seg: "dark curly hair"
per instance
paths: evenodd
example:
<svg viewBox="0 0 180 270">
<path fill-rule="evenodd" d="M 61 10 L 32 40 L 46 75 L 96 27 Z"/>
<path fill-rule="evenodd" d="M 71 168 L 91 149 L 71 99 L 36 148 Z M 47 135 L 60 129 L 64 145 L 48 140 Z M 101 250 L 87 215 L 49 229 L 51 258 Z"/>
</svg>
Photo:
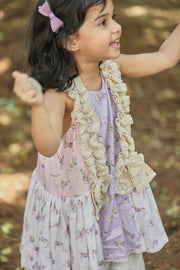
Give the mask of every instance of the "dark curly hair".
<svg viewBox="0 0 180 270">
<path fill-rule="evenodd" d="M 38 7 L 44 4 L 44 0 L 39 0 L 35 8 L 30 21 L 30 39 L 28 57 L 28 62 L 30 66 L 30 75 L 38 81 L 39 81 L 43 88 L 44 93 L 48 89 L 53 88 L 57 88 L 57 91 L 63 91 L 69 88 L 72 84 L 73 79 L 79 75 L 78 70 L 73 55 L 66 47 L 66 45 L 70 35 L 76 33 L 84 21 L 89 8 L 95 5 L 102 5 L 102 11 L 106 5 L 106 0 L 47 0 L 54 14 L 64 22 L 64 26 L 60 28 L 57 34 L 52 31 L 49 18 L 44 16 L 38 12 Z"/>
</svg>

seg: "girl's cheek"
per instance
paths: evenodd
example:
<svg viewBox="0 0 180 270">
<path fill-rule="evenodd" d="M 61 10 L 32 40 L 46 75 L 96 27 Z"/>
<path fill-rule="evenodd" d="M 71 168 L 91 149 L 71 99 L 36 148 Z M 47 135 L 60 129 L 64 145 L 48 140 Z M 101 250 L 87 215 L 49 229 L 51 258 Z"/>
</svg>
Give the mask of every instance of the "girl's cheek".
<svg viewBox="0 0 180 270">
<path fill-rule="evenodd" d="M 107 29 L 108 30 L 104 30 L 104 31 L 99 33 L 99 38 L 104 40 L 104 41 L 108 40 L 107 41 L 111 39 L 111 31 Z"/>
<path fill-rule="evenodd" d="M 108 32 L 105 36 L 105 38 L 107 42 L 108 43 L 112 42 L 112 37 L 110 33 Z"/>
</svg>

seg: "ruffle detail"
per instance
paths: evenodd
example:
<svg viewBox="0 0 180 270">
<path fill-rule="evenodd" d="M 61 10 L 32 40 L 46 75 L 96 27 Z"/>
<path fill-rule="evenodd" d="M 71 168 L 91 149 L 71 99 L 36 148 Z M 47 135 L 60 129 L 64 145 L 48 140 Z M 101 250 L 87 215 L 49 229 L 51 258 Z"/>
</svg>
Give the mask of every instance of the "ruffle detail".
<svg viewBox="0 0 180 270">
<path fill-rule="evenodd" d="M 110 60 L 108 60 L 101 64 L 101 68 L 106 82 L 107 87 L 110 88 L 113 96 L 113 99 L 117 106 L 118 110 L 116 119 L 116 123 L 119 134 L 121 138 L 121 142 L 122 152 L 120 153 L 116 162 L 116 178 L 115 176 L 116 184 L 116 194 L 124 194 L 131 193 L 135 187 L 136 191 L 140 191 L 144 188 L 149 184 L 156 174 L 144 161 L 144 156 L 135 152 L 135 146 L 134 141 L 131 135 L 131 125 L 133 124 L 133 120 L 130 114 L 129 115 L 130 110 L 129 106 L 130 102 L 129 96 L 127 94 L 127 89 L 126 84 L 122 81 L 120 72 L 118 69 L 117 64 Z"/>
<path fill-rule="evenodd" d="M 91 104 L 91 100 L 87 90 L 84 86 L 80 78 L 78 77 L 74 79 L 74 83 L 72 87 L 68 89 L 68 93 L 71 98 L 75 100 L 75 104 L 74 109 L 71 116 L 74 122 L 79 128 L 78 140 L 79 142 L 79 148 L 85 162 L 85 165 L 89 174 L 89 180 L 92 184 L 91 188 L 92 190 L 92 200 L 95 207 L 97 220 L 99 219 L 98 214 L 100 209 L 104 204 L 110 200 L 107 191 L 108 187 L 112 180 L 112 176 L 109 174 L 109 170 L 106 164 L 106 160 L 105 149 L 104 145 L 99 143 L 97 139 L 98 134 L 100 129 L 100 125 L 99 120 Z"/>
<path fill-rule="evenodd" d="M 129 109 L 130 101 L 129 97 L 127 94 L 127 89 L 126 84 L 122 82 L 120 70 L 119 72 L 116 62 L 115 64 L 112 60 L 107 60 L 102 63 L 100 67 L 103 73 L 107 87 L 111 89 L 114 101 L 117 106 L 118 110 L 116 119 L 116 123 L 121 140 L 122 153 L 121 151 L 116 162 L 116 194 L 127 194 L 132 192 L 134 188 L 138 191 L 141 191 L 153 179 L 156 174 L 144 161 L 143 155 L 135 152 L 135 146 L 134 141 L 131 135 L 131 125 L 133 124 L 133 120 L 130 114 L 130 107 Z M 92 184 L 92 199 L 95 207 L 97 220 L 98 218 L 98 212 L 103 205 L 110 200 L 107 192 L 108 187 L 112 180 L 106 161 L 105 149 L 104 145 L 98 142 L 97 138 L 100 128 L 99 120 L 91 104 L 91 100 L 87 90 L 79 77 L 74 79 L 73 86 L 67 90 L 70 97 L 75 100 L 75 104 L 74 109 L 71 115 L 74 123 L 79 127 L 79 133 L 78 138 L 80 151 L 85 163 L 87 170 L 89 172 L 89 180 Z"/>
</svg>

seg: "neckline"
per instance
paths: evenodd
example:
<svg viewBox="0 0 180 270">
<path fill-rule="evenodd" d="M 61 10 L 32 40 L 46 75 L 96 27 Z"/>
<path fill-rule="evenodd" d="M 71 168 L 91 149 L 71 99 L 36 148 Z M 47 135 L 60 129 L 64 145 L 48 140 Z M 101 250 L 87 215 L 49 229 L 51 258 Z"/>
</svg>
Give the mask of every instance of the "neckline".
<svg viewBox="0 0 180 270">
<path fill-rule="evenodd" d="M 86 89 L 88 93 L 93 95 L 96 94 L 101 93 L 104 89 L 105 82 L 103 74 L 100 68 L 101 83 L 102 86 L 101 89 L 95 91 L 89 90 L 85 87 L 80 77 L 79 78 L 81 82 Z"/>
</svg>

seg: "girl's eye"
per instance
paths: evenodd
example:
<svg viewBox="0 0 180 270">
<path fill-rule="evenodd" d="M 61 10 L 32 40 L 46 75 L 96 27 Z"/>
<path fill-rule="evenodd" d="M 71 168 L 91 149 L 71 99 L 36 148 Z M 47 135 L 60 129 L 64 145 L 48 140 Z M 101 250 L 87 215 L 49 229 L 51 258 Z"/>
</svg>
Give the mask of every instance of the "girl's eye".
<svg viewBox="0 0 180 270">
<path fill-rule="evenodd" d="M 104 26 L 106 24 L 106 20 L 102 20 L 104 21 L 101 21 L 99 25 L 102 26 Z"/>
<path fill-rule="evenodd" d="M 101 21 L 99 25 L 101 26 L 105 26 L 107 22 L 106 21 L 105 19 Z M 112 17 L 112 18 L 114 21 L 117 15 L 115 13 Z"/>
</svg>

